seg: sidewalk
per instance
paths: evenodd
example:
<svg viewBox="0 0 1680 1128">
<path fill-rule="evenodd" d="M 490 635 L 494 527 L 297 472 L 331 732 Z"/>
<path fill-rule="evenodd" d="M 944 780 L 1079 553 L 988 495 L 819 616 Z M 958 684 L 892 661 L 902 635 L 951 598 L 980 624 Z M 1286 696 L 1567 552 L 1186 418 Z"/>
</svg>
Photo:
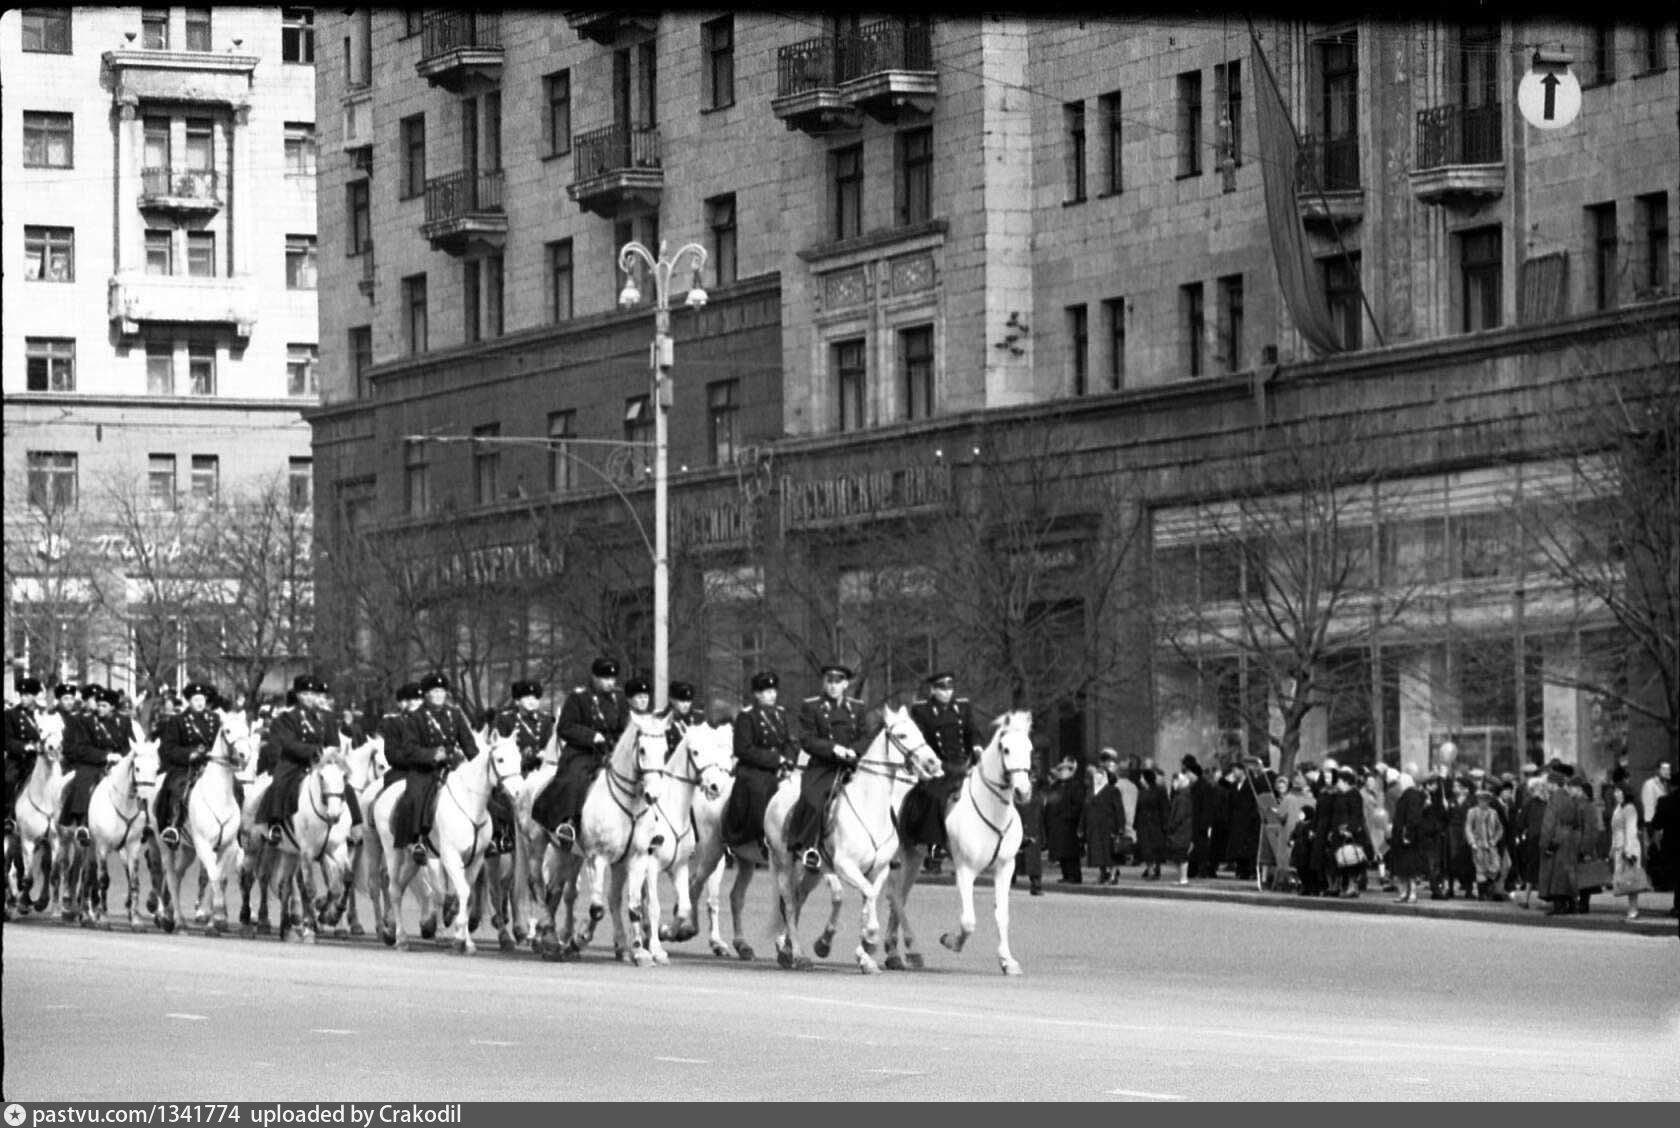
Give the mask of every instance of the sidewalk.
<svg viewBox="0 0 1680 1128">
<path fill-rule="evenodd" d="M 1082 885 L 1061 882 L 1056 866 L 1047 865 L 1043 884 L 1045 897 L 1063 896 L 1122 897 L 1238 903 L 1277 908 L 1483 921 L 1490 923 L 1623 932 L 1662 938 L 1676 936 L 1676 920 L 1668 915 L 1673 902 L 1672 892 L 1642 894 L 1639 920 L 1625 920 L 1626 899 L 1595 893 L 1586 915 L 1545 916 L 1547 905 L 1536 897 L 1533 908 L 1524 910 L 1520 891 L 1510 902 L 1485 902 L 1461 899 L 1431 901 L 1426 889 L 1416 904 L 1395 904 L 1397 893 L 1381 891 L 1375 879 L 1357 899 L 1317 897 L 1257 890 L 1254 880 L 1241 881 L 1229 876 L 1193 879 L 1188 886 L 1180 886 L 1164 871 L 1161 881 L 1142 881 L 1140 867 L 1124 868 L 1116 885 L 1097 885 L 1097 870 L 1085 868 Z M 941 874 L 922 873 L 918 884 L 951 886 L 954 882 L 948 861 Z M 990 897 L 990 876 L 977 880 L 976 898 Z M 1015 897 L 1028 897 L 1026 879 L 1017 876 L 1013 891 Z"/>
</svg>

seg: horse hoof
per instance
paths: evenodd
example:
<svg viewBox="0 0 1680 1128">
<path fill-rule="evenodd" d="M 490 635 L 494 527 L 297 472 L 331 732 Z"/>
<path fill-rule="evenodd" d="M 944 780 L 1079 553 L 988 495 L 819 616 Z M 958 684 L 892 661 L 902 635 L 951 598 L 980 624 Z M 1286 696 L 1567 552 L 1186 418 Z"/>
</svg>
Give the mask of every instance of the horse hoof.
<svg viewBox="0 0 1680 1128">
<path fill-rule="evenodd" d="M 814 961 L 808 957 L 804 956 L 800 956 L 792 960 L 792 970 L 808 972 L 814 970 Z"/>
<path fill-rule="evenodd" d="M 604 917 L 604 907 L 596 904 L 591 904 L 589 911 L 589 921 L 592 926 L 599 924 Z"/>
<path fill-rule="evenodd" d="M 445 895 L 441 908 L 441 919 L 445 921 L 454 921 L 460 903 L 454 894 Z"/>
<path fill-rule="evenodd" d="M 147 896 L 146 909 L 148 913 L 156 913 L 158 906 L 158 897 L 155 892 Z"/>
<path fill-rule="evenodd" d="M 1000 960 L 1001 969 L 1004 975 L 1009 976 L 1020 976 L 1023 974 L 1021 966 L 1018 961 L 1012 959 Z"/>
<path fill-rule="evenodd" d="M 70 923 L 77 920 L 77 914 L 73 911 L 63 911 L 60 915 L 61 921 L 65 923 Z"/>
<path fill-rule="evenodd" d="M 206 925 L 210 919 L 210 914 L 204 910 L 198 910 L 193 917 L 193 923 L 200 926 Z"/>
<path fill-rule="evenodd" d="M 394 947 L 396 942 L 396 935 L 394 931 L 388 930 L 381 928 L 379 931 L 379 939 L 388 947 Z"/>
<path fill-rule="evenodd" d="M 661 923 L 657 931 L 658 937 L 662 942 L 675 942 L 675 936 L 674 931 L 669 924 Z"/>
<path fill-rule="evenodd" d="M 366 935 L 366 929 L 359 923 L 355 923 L 350 926 L 349 930 L 349 934 L 354 937 L 361 937 Z"/>
<path fill-rule="evenodd" d="M 859 969 L 862 974 L 869 975 L 880 974 L 882 969 L 873 958 L 866 955 L 859 959 Z"/>
<path fill-rule="evenodd" d="M 736 941 L 734 945 L 735 951 L 739 960 L 744 961 L 752 961 L 755 957 L 755 952 L 751 945 L 744 941 Z"/>
<path fill-rule="evenodd" d="M 498 946 L 500 951 L 505 952 L 512 952 L 516 950 L 517 946 L 516 942 L 510 934 L 504 932 L 498 935 Z"/>
<path fill-rule="evenodd" d="M 422 939 L 429 940 L 434 939 L 438 927 L 436 921 L 429 924 L 423 922 L 420 927 L 420 935 Z"/>
<path fill-rule="evenodd" d="M 331 934 L 334 939 L 349 939 L 349 929 L 345 926 L 341 924 L 336 926 L 332 929 Z"/>
<path fill-rule="evenodd" d="M 950 933 L 943 933 L 940 938 L 940 944 L 953 952 L 961 952 L 965 938 L 957 937 Z"/>
<path fill-rule="evenodd" d="M 254 927 L 248 923 L 242 925 L 240 929 L 240 937 L 247 940 L 255 939 L 257 933 Z"/>
<path fill-rule="evenodd" d="M 268 922 L 259 922 L 256 928 L 257 933 L 264 936 L 273 934 L 274 930 L 272 924 Z"/>
<path fill-rule="evenodd" d="M 778 965 L 785 969 L 792 969 L 795 962 L 791 950 L 786 948 L 778 948 L 777 955 Z"/>
<path fill-rule="evenodd" d="M 316 936 L 315 932 L 306 928 L 298 934 L 299 942 L 308 945 L 312 945 L 316 943 Z"/>
<path fill-rule="evenodd" d="M 219 935 L 226 935 L 229 931 L 229 922 L 224 918 L 217 918 L 211 922 L 209 931 L 214 934 Z"/>
<path fill-rule="evenodd" d="M 886 970 L 901 971 L 907 970 L 907 966 L 903 958 L 897 954 L 886 957 L 883 965 Z"/>
<path fill-rule="evenodd" d="M 652 966 L 654 959 L 651 953 L 646 948 L 637 948 L 632 953 L 632 959 L 635 966 L 643 968 Z"/>
<path fill-rule="evenodd" d="M 720 942 L 711 942 L 710 949 L 714 957 L 727 958 L 733 954 L 728 946 Z"/>
<path fill-rule="evenodd" d="M 923 956 L 919 953 L 906 953 L 904 958 L 907 968 L 911 970 L 923 970 L 925 966 L 925 962 Z"/>
<path fill-rule="evenodd" d="M 819 958 L 827 958 L 830 954 L 831 948 L 832 934 L 825 932 L 813 942 L 813 952 Z"/>
<path fill-rule="evenodd" d="M 452 946 L 455 953 L 459 955 L 463 955 L 472 954 L 474 950 L 468 940 L 464 939 L 457 939 Z"/>
</svg>

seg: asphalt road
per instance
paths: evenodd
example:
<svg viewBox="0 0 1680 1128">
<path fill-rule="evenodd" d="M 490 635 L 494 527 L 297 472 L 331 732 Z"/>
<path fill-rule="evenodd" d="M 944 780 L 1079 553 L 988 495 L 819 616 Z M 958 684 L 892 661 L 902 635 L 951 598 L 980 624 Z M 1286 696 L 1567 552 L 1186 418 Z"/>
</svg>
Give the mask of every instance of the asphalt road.
<svg viewBox="0 0 1680 1128">
<path fill-rule="evenodd" d="M 803 973 L 709 956 L 699 940 L 675 947 L 670 967 L 641 969 L 612 961 L 605 928 L 581 963 L 553 964 L 487 949 L 470 958 L 435 949 L 395 953 L 368 939 L 306 945 L 158 933 L 96 932 L 37 918 L 4 928 L 4 1094 L 7 1099 L 334 1100 L 1159 1100 L 1680 1099 L 1680 959 L 1673 938 L 1509 927 L 1477 922 L 1298 912 L 1237 904 L 1015 895 L 1013 941 L 1027 974 L 1008 980 L 996 970 L 988 896 L 980 901 L 980 931 L 962 956 L 938 947 L 937 934 L 955 922 L 955 890 L 925 885 L 915 892 L 927 970 L 865 977 L 849 962 L 857 916 L 850 902 L 834 957 Z M 770 952 L 767 883 L 760 874 L 749 905 L 759 952 Z"/>
</svg>

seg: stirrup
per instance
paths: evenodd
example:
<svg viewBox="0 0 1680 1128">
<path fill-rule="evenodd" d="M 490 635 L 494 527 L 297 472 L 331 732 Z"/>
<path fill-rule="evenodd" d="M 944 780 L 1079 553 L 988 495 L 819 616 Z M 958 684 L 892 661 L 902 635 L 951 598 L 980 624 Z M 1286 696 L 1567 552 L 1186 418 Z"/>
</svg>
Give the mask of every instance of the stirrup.
<svg viewBox="0 0 1680 1128">
<path fill-rule="evenodd" d="M 576 842 L 576 832 L 570 823 L 564 822 L 549 832 L 549 836 L 554 845 L 563 850 L 570 850 Z"/>
<path fill-rule="evenodd" d="M 283 840 L 283 828 L 281 823 L 274 823 L 270 825 L 267 837 L 268 844 L 277 847 L 281 845 Z"/>
<path fill-rule="evenodd" d="M 74 838 L 77 844 L 83 846 L 91 845 L 91 833 L 88 827 L 84 826 L 76 826 Z"/>
<path fill-rule="evenodd" d="M 822 868 L 822 861 L 821 854 L 815 847 L 805 849 L 801 855 L 801 863 L 805 869 L 811 872 L 820 872 Z"/>
<path fill-rule="evenodd" d="M 160 832 L 159 839 L 164 845 L 173 850 L 180 846 L 180 832 L 175 826 L 167 826 Z"/>
<path fill-rule="evenodd" d="M 412 859 L 419 865 L 425 865 L 429 863 L 430 857 L 424 841 L 417 841 L 409 846 L 409 852 Z"/>
</svg>

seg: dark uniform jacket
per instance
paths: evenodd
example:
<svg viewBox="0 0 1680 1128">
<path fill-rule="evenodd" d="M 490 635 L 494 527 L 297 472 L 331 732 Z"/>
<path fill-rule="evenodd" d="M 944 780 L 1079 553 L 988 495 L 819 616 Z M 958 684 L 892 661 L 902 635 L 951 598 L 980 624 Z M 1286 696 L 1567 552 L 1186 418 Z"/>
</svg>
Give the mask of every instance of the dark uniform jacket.
<svg viewBox="0 0 1680 1128">
<path fill-rule="evenodd" d="M 447 703 L 436 707 L 423 703 L 411 716 L 413 737 L 429 756 L 440 746 L 450 753 L 471 760 L 478 754 L 479 749 L 466 715 L 458 706 Z"/>
<path fill-rule="evenodd" d="M 8 773 L 16 771 L 18 778 L 26 778 L 32 769 L 42 739 L 35 706 L 22 701 L 5 710 L 4 728 L 5 732 L 5 755 Z"/>
<path fill-rule="evenodd" d="M 630 708 L 626 695 L 618 689 L 602 691 L 589 687 L 577 687 L 568 697 L 558 718 L 558 729 L 565 748 L 562 754 L 562 766 L 581 757 L 590 757 L 592 764 L 598 763 L 600 757 L 609 754 L 629 723 Z M 594 739 L 598 733 L 605 739 L 600 744 Z"/>
<path fill-rule="evenodd" d="M 67 715 L 64 739 L 63 760 L 66 770 L 77 768 L 92 768 L 101 769 L 105 766 L 107 754 L 117 750 L 114 731 L 91 712 L 78 712 Z"/>
<path fill-rule="evenodd" d="M 948 705 L 934 700 L 917 700 L 910 707 L 910 716 L 940 759 L 947 777 L 955 775 L 959 780 L 970 766 L 974 748 L 984 744 L 977 732 L 971 704 L 967 698 L 954 697 Z"/>
<path fill-rule="evenodd" d="M 432 749 L 420 746 L 414 730 L 415 713 L 399 710 L 384 713 L 379 722 L 378 730 L 384 742 L 384 751 L 388 765 L 385 783 L 386 788 L 399 780 L 406 780 L 429 771 L 434 767 Z"/>
<path fill-rule="evenodd" d="M 213 711 L 207 709 L 201 713 L 186 710 L 164 721 L 159 730 L 159 762 L 166 772 L 190 769 L 193 752 L 208 753 L 219 735 L 220 719 Z"/>
<path fill-rule="evenodd" d="M 800 715 L 800 744 L 810 759 L 802 774 L 801 795 L 806 803 L 819 809 L 825 804 L 839 771 L 847 762 L 836 757 L 834 749 L 837 745 L 849 748 L 861 758 L 868 742 L 879 728 L 879 722 L 870 722 L 865 704 L 859 699 L 846 697 L 836 701 L 825 694 L 803 700 Z"/>
<path fill-rule="evenodd" d="M 789 710 L 780 704 L 764 705 L 753 703 L 742 707 L 733 724 L 733 749 L 736 763 L 735 778 L 724 820 L 725 844 L 732 846 L 757 842 L 763 834 L 762 824 L 766 807 L 777 786 L 778 774 L 784 765 L 790 768 L 796 765 L 800 749 L 792 731 L 793 725 Z"/>
<path fill-rule="evenodd" d="M 521 772 L 527 776 L 540 765 L 542 752 L 547 747 L 555 728 L 555 720 L 545 713 L 538 711 L 526 711 L 511 703 L 498 712 L 494 719 L 494 728 L 502 737 L 515 736 L 521 752 Z"/>
<path fill-rule="evenodd" d="M 687 731 L 696 718 L 692 708 L 685 714 L 678 714 L 672 706 L 668 706 L 655 715 L 667 723 L 666 735 L 668 746 L 668 754 L 674 754 Z"/>
</svg>

